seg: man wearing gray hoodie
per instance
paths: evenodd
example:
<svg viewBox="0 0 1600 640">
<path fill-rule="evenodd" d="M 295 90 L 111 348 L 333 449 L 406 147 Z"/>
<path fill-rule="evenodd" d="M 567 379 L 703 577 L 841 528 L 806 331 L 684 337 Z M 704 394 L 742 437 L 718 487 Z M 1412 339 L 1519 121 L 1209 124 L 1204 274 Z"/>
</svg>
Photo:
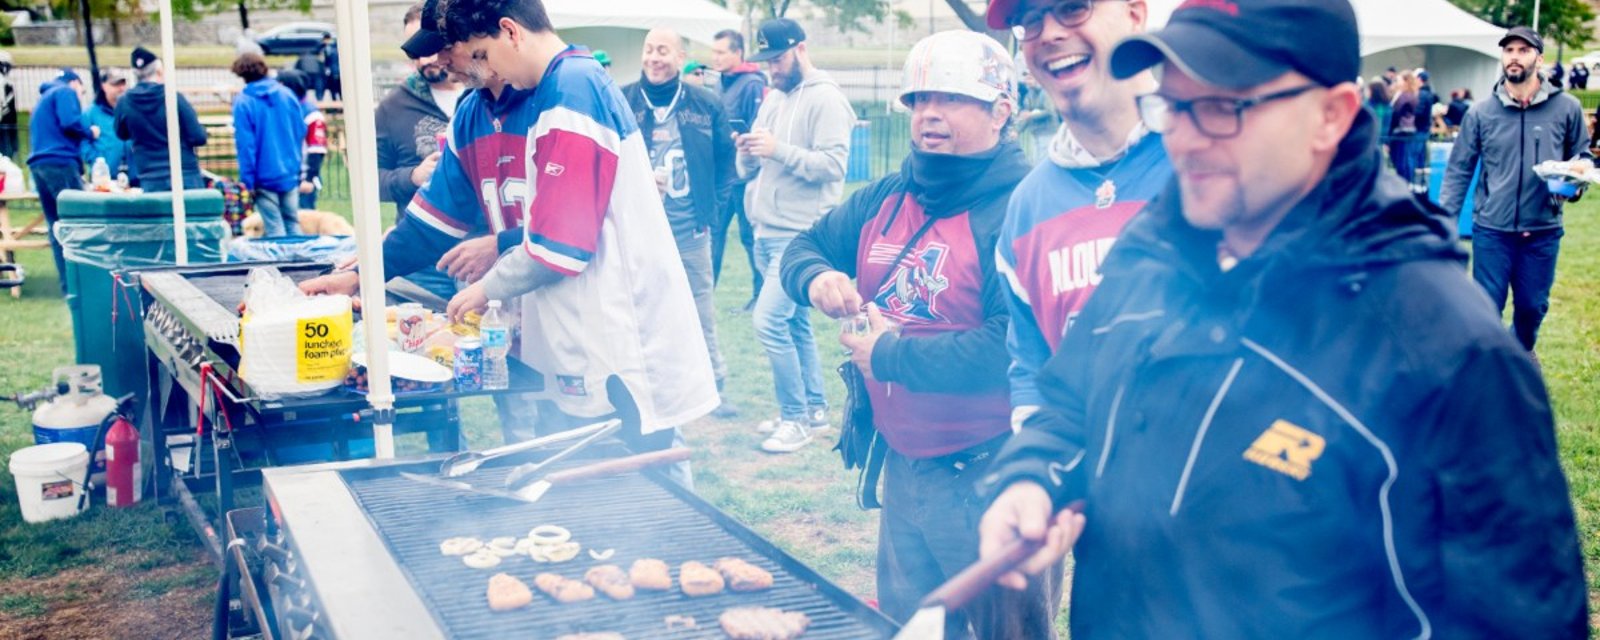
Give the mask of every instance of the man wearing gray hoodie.
<svg viewBox="0 0 1600 640">
<path fill-rule="evenodd" d="M 1546 160 L 1592 159 L 1589 133 L 1580 101 L 1541 77 L 1543 42 L 1538 34 L 1528 27 L 1514 27 L 1500 41 L 1504 79 L 1495 86 L 1492 98 L 1475 103 L 1464 117 L 1441 190 L 1443 208 L 1454 218 L 1458 218 L 1475 170 L 1482 171 L 1474 196 L 1472 272 L 1498 309 L 1504 308 L 1509 293 L 1513 306 L 1513 332 L 1524 347 L 1533 353 L 1539 328 L 1549 308 L 1549 294 L 1554 282 L 1560 241 L 1563 235 L 1562 210 L 1567 198 L 1552 194 L 1545 181 L 1537 176 L 1532 167 Z"/>
<path fill-rule="evenodd" d="M 804 32 L 794 20 L 776 19 L 763 23 L 757 33 L 758 52 L 749 59 L 766 64 L 774 90 L 764 99 L 750 133 L 737 136 L 739 173 L 744 178 L 751 178 L 752 199 L 747 212 L 755 233 L 755 263 L 766 276 L 753 313 L 758 338 L 771 361 L 780 416 L 759 423 L 758 429 L 772 434 L 761 447 L 768 452 L 785 453 L 799 450 L 810 442 L 812 430 L 829 428 L 822 374 L 807 310 L 801 308 L 784 292 L 778 271 L 788 243 L 841 201 L 849 149 L 849 138 L 856 114 L 833 78 L 813 66 L 807 52 Z"/>
</svg>

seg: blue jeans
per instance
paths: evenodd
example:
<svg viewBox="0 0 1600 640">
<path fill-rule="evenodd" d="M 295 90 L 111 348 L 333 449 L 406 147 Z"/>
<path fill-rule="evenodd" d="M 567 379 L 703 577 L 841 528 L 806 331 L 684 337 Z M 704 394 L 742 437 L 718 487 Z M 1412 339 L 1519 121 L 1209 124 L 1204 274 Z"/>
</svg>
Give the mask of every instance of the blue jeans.
<svg viewBox="0 0 1600 640">
<path fill-rule="evenodd" d="M 755 240 L 755 263 L 764 266 L 764 283 L 758 295 L 753 315 L 758 340 L 766 352 L 772 367 L 776 395 L 782 419 L 799 420 L 805 417 L 807 406 L 817 407 L 826 406 L 822 374 L 809 316 L 809 307 L 802 308 L 787 295 L 780 282 L 780 269 L 783 252 L 793 238 L 759 238 Z"/>
<path fill-rule="evenodd" d="M 255 209 L 262 219 L 266 237 L 293 236 L 301 235 L 298 219 L 299 197 L 298 191 L 294 189 L 282 192 L 276 192 L 260 189 L 252 192 Z"/>
<path fill-rule="evenodd" d="M 75 163 L 61 163 L 47 162 L 29 165 L 35 187 L 40 197 L 41 207 L 48 226 L 48 234 L 61 292 L 64 297 L 67 292 L 67 275 L 65 271 L 65 262 L 60 244 L 53 232 L 53 228 L 58 219 L 57 206 L 57 198 L 62 191 L 83 188 L 82 169 Z"/>
<path fill-rule="evenodd" d="M 1474 225 L 1472 241 L 1472 272 L 1474 280 L 1487 292 L 1497 311 L 1503 310 L 1509 293 L 1513 303 L 1513 332 L 1521 344 L 1530 351 L 1534 349 L 1539 328 L 1549 309 L 1549 294 L 1555 278 L 1560 241 L 1565 231 L 1559 228 L 1527 232 L 1508 232 L 1489 229 Z"/>
</svg>

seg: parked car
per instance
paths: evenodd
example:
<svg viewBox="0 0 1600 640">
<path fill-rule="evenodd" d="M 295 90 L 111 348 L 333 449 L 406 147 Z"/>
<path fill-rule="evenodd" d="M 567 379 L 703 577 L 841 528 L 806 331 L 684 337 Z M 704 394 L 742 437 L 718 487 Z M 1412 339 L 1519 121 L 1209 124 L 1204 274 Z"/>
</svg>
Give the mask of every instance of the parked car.
<svg viewBox="0 0 1600 640">
<path fill-rule="evenodd" d="M 297 22 L 285 24 L 272 28 L 256 39 L 265 55 L 295 55 L 315 52 L 321 45 L 324 36 L 332 36 L 335 32 L 335 26 L 329 23 L 315 22 Z"/>
</svg>

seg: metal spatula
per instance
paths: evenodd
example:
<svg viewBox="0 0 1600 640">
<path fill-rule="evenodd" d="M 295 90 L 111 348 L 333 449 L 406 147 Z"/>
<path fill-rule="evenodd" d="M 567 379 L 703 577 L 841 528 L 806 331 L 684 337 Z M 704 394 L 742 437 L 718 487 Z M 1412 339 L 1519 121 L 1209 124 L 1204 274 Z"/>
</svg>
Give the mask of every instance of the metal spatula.
<svg viewBox="0 0 1600 640">
<path fill-rule="evenodd" d="M 974 563 L 933 591 L 921 601 L 918 611 L 895 636 L 893 640 L 943 640 L 944 636 L 947 612 L 964 606 L 994 584 L 999 577 L 1012 570 L 1029 558 L 1043 546 L 1043 541 L 1031 541 L 1019 538 L 1004 548 L 1001 553 Z M 1084 501 L 1078 500 L 1068 505 L 1065 510 L 1081 512 Z"/>
<path fill-rule="evenodd" d="M 480 451 L 465 451 L 452 455 L 441 464 L 439 476 L 449 478 L 454 478 L 470 473 L 489 460 L 528 450 L 590 436 L 600 432 L 611 433 L 621 426 L 621 420 L 607 421 L 526 441 Z"/>
</svg>

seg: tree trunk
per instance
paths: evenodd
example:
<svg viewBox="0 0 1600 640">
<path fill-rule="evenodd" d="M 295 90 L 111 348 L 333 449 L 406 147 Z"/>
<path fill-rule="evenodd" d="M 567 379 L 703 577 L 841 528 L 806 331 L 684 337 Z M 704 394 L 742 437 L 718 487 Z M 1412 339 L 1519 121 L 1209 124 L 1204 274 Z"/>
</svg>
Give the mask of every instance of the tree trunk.
<svg viewBox="0 0 1600 640">
<path fill-rule="evenodd" d="M 242 29 L 248 30 L 250 26 L 249 22 L 248 9 L 244 0 L 238 0 L 238 9 L 240 17 Z"/>
<path fill-rule="evenodd" d="M 986 23 L 986 14 L 980 14 L 976 12 L 963 0 L 944 0 L 968 29 L 989 35 L 1004 44 L 1009 41 L 1010 35 L 1009 30 L 995 30 L 989 29 Z"/>
</svg>

